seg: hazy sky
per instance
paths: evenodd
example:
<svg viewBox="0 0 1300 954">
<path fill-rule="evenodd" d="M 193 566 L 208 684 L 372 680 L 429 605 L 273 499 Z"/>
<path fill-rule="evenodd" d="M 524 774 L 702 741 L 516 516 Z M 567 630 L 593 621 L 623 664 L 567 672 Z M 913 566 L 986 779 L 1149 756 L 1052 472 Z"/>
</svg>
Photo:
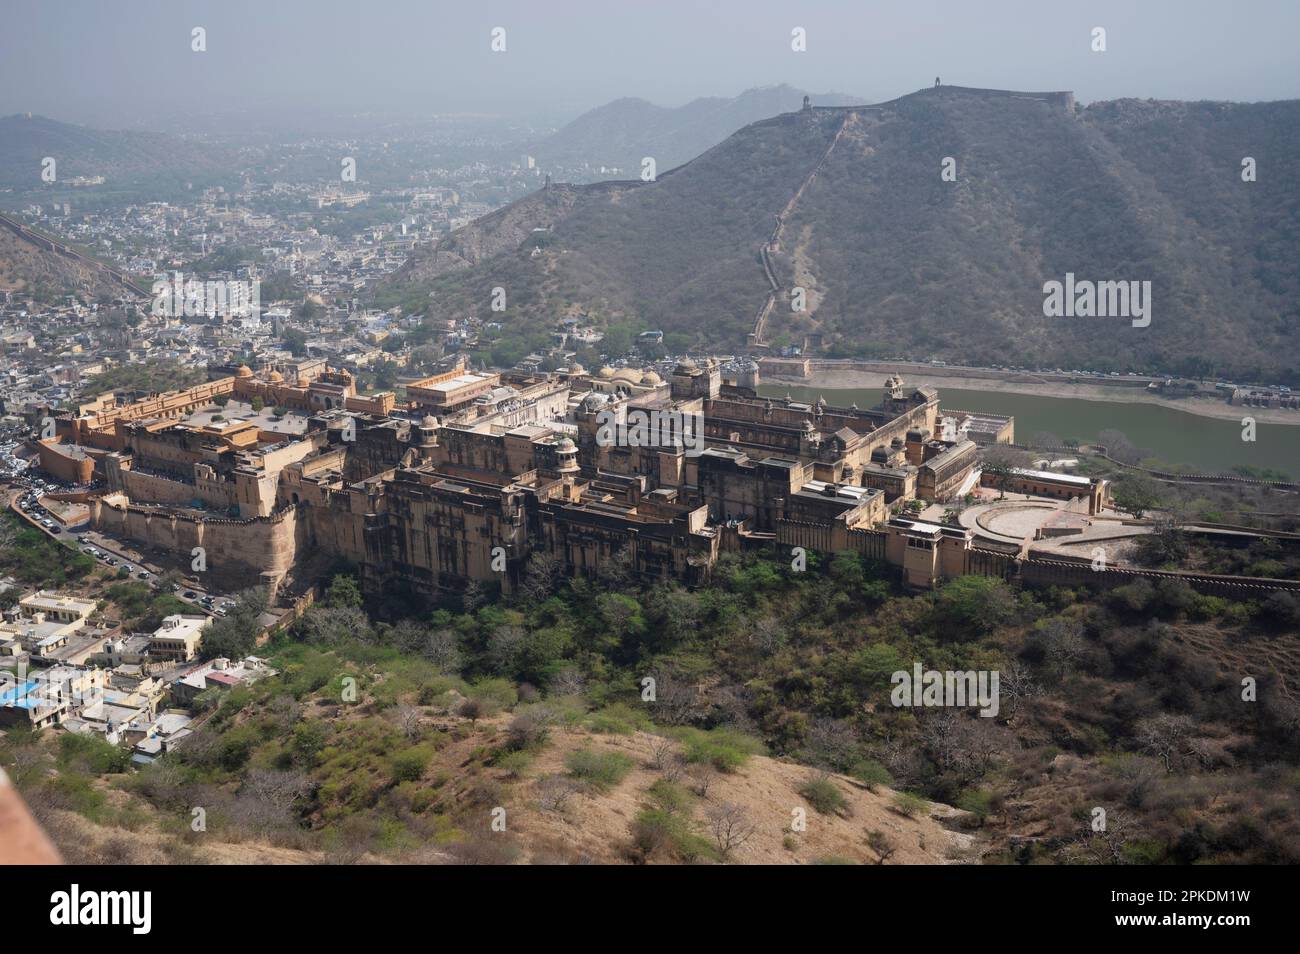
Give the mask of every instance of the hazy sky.
<svg viewBox="0 0 1300 954">
<path fill-rule="evenodd" d="M 1067 3 L 1060 0 L 918 0 L 797 3 L 768 0 L 559 0 L 520 2 L 404 0 L 0 0 L 0 114 L 28 111 L 99 126 L 175 127 L 184 116 L 385 113 L 415 116 L 449 112 L 485 112 L 526 119 L 566 119 L 618 96 L 638 96 L 665 105 L 782 82 L 817 91 L 841 91 L 879 102 L 930 84 L 937 73 L 952 85 L 1029 89 L 1073 89 L 1082 101 L 1120 97 L 1257 100 L 1300 97 L 1300 0 L 1133 0 Z M 1107 52 L 1091 52 L 1091 29 L 1107 29 Z M 207 52 L 191 51 L 191 28 L 206 28 Z M 807 29 L 807 52 L 791 51 L 791 29 Z M 506 52 L 492 53 L 490 31 L 506 28 Z"/>
</svg>

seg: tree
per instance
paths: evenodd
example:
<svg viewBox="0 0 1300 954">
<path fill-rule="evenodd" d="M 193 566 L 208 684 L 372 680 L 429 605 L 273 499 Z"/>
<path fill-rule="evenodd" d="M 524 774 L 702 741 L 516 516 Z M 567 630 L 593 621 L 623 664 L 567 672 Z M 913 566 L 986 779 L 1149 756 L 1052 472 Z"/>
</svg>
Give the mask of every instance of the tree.
<svg viewBox="0 0 1300 954">
<path fill-rule="evenodd" d="M 309 322 L 315 319 L 319 315 L 320 307 L 316 302 L 309 300 L 305 300 L 294 309 L 294 313 L 295 317 Z"/>
<path fill-rule="evenodd" d="M 710 806 L 706 813 L 707 820 L 720 854 L 724 859 L 736 848 L 742 845 L 752 837 L 757 827 L 744 806 L 729 802 Z"/>
<path fill-rule="evenodd" d="M 898 849 L 897 843 L 881 830 L 872 830 L 867 837 L 867 845 L 877 856 L 877 865 L 883 865 Z"/>
<path fill-rule="evenodd" d="M 1124 477 L 1116 484 L 1112 492 L 1112 500 L 1117 509 L 1131 513 L 1136 518 L 1141 519 L 1146 512 L 1161 505 L 1163 498 L 1163 490 L 1156 480 L 1146 474 L 1132 474 Z"/>
<path fill-rule="evenodd" d="M 240 595 L 226 617 L 217 619 L 204 633 L 201 646 L 204 658 L 224 657 L 235 660 L 242 659 L 252 652 L 261 629 L 259 617 L 267 609 L 267 598 L 264 589 L 247 590 Z"/>
<path fill-rule="evenodd" d="M 312 792 L 314 785 L 306 775 L 297 771 L 282 771 L 262 769 L 253 769 L 244 777 L 241 789 L 241 794 L 273 806 L 283 811 L 290 810 L 299 802 L 307 798 Z"/>
<path fill-rule="evenodd" d="M 355 577 L 348 575 L 341 574 L 334 577 L 326 591 L 324 603 L 326 607 L 336 609 L 361 607 L 363 601 L 361 592 Z"/>
<path fill-rule="evenodd" d="M 1003 624 L 1011 620 L 1016 611 L 1015 596 L 1002 580 L 990 577 L 964 576 L 950 581 L 943 586 L 934 597 L 937 613 L 941 621 L 956 630 L 950 635 L 956 638 L 987 635 Z"/>
<path fill-rule="evenodd" d="M 1137 726 L 1137 739 L 1143 749 L 1160 760 L 1167 774 L 1172 773 L 1187 753 L 1195 730 L 1195 723 L 1189 716 L 1163 713 L 1141 721 Z"/>
<path fill-rule="evenodd" d="M 212 624 L 203 635 L 203 655 L 208 659 L 215 659 L 219 656 L 223 656 L 227 659 L 242 659 L 249 654 L 257 644 L 257 635 L 260 631 L 256 613 L 241 612 L 237 609 Z"/>
<path fill-rule="evenodd" d="M 1002 707 L 1009 717 L 1014 717 L 1023 705 L 1041 694 L 1041 690 L 1029 669 L 1019 661 L 1015 660 L 1001 670 L 1000 679 L 999 694 L 1003 702 Z"/>
<path fill-rule="evenodd" d="M 374 381 L 377 388 L 386 390 L 394 387 L 398 381 L 399 367 L 395 361 L 385 360 L 376 363 L 374 367 Z"/>
<path fill-rule="evenodd" d="M 601 561 L 597 568 L 598 579 L 611 589 L 617 589 L 625 587 L 631 578 L 635 567 L 635 560 L 630 546 L 624 546 L 615 552 L 609 559 Z"/>
<path fill-rule="evenodd" d="M 496 674 L 514 677 L 518 675 L 519 658 L 523 650 L 528 634 L 524 627 L 507 624 L 496 627 L 488 638 L 486 655 L 492 671 Z"/>
<path fill-rule="evenodd" d="M 708 708 L 696 686 L 668 672 L 656 673 L 655 696 L 651 706 L 656 722 L 663 725 L 685 725 L 699 718 Z"/>
<path fill-rule="evenodd" d="M 301 357 L 308 354 L 307 339 L 307 332 L 297 328 L 286 328 L 281 335 L 281 340 L 294 356 Z"/>
<path fill-rule="evenodd" d="M 1098 439 L 1105 448 L 1107 456 L 1119 462 L 1132 465 L 1136 464 L 1144 458 L 1150 456 L 1150 450 L 1133 445 L 1126 435 L 1115 429 L 1104 429 L 1098 433 Z"/>
<path fill-rule="evenodd" d="M 686 771 L 693 784 L 692 788 L 699 797 L 707 798 L 710 787 L 717 778 L 718 772 L 712 763 L 707 761 L 688 763 Z"/>
<path fill-rule="evenodd" d="M 787 636 L 784 627 L 777 616 L 768 615 L 759 618 L 755 621 L 749 638 L 752 645 L 766 655 L 776 651 L 786 640 Z"/>
<path fill-rule="evenodd" d="M 1188 557 L 1189 547 L 1186 533 L 1171 519 L 1157 519 L 1151 533 L 1137 538 L 1135 542 L 1135 560 L 1143 565 L 1156 567 L 1181 564 Z"/>
<path fill-rule="evenodd" d="M 1093 827 L 1091 818 L 1085 820 L 1074 840 L 1062 849 L 1062 854 L 1068 859 L 1075 859 L 1096 864 L 1116 865 L 1131 863 L 1127 850 L 1134 827 L 1134 822 L 1129 816 L 1119 811 L 1109 811 L 1106 817 L 1104 826 L 1098 829 Z"/>
<path fill-rule="evenodd" d="M 454 632 L 444 629 L 430 631 L 421 650 L 421 655 L 432 663 L 441 673 L 457 672 L 461 666 L 461 657 L 459 648 Z"/>
<path fill-rule="evenodd" d="M 581 791 L 581 786 L 579 782 L 565 775 L 553 775 L 543 778 L 537 785 L 539 805 L 543 810 L 563 813 L 575 795 Z"/>
<path fill-rule="evenodd" d="M 543 551 L 539 551 L 532 554 L 529 559 L 524 580 L 520 588 L 521 596 L 530 603 L 537 604 L 544 602 L 559 585 L 564 573 L 564 565 L 560 560 L 551 554 Z"/>
<path fill-rule="evenodd" d="M 1056 679 L 1061 680 L 1071 675 L 1078 660 L 1084 653 L 1086 646 L 1083 636 L 1083 626 L 1074 620 L 1057 617 L 1040 622 L 1036 627 L 1043 646 L 1044 656 L 1047 667 Z"/>
<path fill-rule="evenodd" d="M 483 702 L 477 699 L 471 698 L 465 698 L 459 704 L 456 710 L 456 714 L 463 718 L 469 719 L 473 723 L 487 714 L 487 708 Z"/>
<path fill-rule="evenodd" d="M 1029 464 L 1029 455 L 1023 451 L 1005 444 L 992 444 L 984 447 L 980 455 L 982 472 L 991 477 L 999 490 L 999 499 L 1005 498 L 1005 484 L 1018 470 L 1023 469 Z"/>
<path fill-rule="evenodd" d="M 406 738 L 415 740 L 421 733 L 422 712 L 418 707 L 403 703 L 397 707 L 396 717 L 400 728 Z"/>
</svg>

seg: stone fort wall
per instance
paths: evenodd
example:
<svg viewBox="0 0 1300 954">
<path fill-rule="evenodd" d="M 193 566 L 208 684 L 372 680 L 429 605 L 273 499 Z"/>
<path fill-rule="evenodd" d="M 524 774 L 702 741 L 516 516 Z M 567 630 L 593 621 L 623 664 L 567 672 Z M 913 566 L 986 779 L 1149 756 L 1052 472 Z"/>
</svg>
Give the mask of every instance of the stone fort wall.
<svg viewBox="0 0 1300 954">
<path fill-rule="evenodd" d="M 292 508 L 266 517 L 231 519 L 165 512 L 101 497 L 91 502 L 91 525 L 107 534 L 127 538 L 168 553 L 182 566 L 189 566 L 194 547 L 203 547 L 207 571 L 213 581 L 224 588 L 235 590 L 278 581 L 288 572 L 295 558 L 297 513 Z"/>
</svg>

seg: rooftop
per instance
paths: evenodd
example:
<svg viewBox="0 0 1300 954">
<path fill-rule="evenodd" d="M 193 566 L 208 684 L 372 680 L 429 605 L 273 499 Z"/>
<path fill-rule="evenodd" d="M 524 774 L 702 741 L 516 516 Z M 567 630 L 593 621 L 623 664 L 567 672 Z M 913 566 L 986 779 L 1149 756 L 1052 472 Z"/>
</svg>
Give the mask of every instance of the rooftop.
<svg viewBox="0 0 1300 954">
<path fill-rule="evenodd" d="M 1027 477 L 1046 480 L 1078 486 L 1082 488 L 1091 487 L 1091 478 L 1057 472 L 1027 469 L 1016 469 L 1015 473 L 1023 477 Z"/>
</svg>

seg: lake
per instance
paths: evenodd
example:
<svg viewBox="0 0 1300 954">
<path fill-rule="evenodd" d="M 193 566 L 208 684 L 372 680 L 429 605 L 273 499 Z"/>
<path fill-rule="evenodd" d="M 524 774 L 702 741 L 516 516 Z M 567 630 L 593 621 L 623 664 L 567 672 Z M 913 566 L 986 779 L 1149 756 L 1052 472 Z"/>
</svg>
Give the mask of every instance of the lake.
<svg viewBox="0 0 1300 954">
<path fill-rule="evenodd" d="M 1122 431 L 1134 445 L 1149 449 L 1154 456 L 1170 463 L 1191 465 L 1206 473 L 1225 473 L 1240 465 L 1269 468 L 1300 476 L 1300 426 L 1258 423 L 1255 442 L 1243 442 L 1240 422 L 1205 417 L 1154 404 L 1110 402 L 1040 396 L 1013 392 L 957 389 L 937 385 L 942 407 L 1014 415 L 1016 440 L 1023 441 L 1045 431 L 1062 438 L 1094 443 L 1103 429 Z M 863 408 L 880 404 L 881 388 L 833 389 L 768 383 L 758 389 L 763 396 L 781 397 L 788 393 L 797 400 L 813 402 L 823 395 L 828 403 L 844 406 L 854 403 Z M 1243 418 L 1251 409 L 1241 408 Z"/>
</svg>

